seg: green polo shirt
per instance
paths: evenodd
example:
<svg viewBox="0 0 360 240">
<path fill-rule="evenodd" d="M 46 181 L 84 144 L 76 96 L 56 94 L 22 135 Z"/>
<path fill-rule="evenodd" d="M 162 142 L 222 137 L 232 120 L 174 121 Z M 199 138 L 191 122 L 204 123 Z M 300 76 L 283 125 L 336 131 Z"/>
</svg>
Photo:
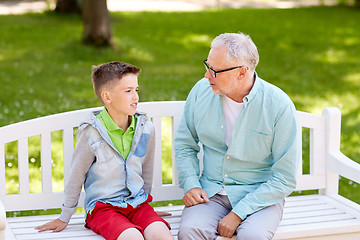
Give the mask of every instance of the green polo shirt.
<svg viewBox="0 0 360 240">
<path fill-rule="evenodd" d="M 125 132 L 120 128 L 118 127 L 111 117 L 106 109 L 105 108 L 96 116 L 105 127 L 114 146 L 120 153 L 125 159 L 126 159 L 131 149 L 132 142 L 135 130 L 136 124 L 136 118 L 133 116 L 131 116 L 131 123 L 130 125 Z"/>
</svg>

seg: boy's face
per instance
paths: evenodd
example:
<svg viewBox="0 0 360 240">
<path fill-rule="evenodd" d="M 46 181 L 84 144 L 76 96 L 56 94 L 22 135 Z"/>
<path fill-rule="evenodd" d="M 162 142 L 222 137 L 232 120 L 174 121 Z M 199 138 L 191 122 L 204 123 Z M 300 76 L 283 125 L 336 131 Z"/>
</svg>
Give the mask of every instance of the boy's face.
<svg viewBox="0 0 360 240">
<path fill-rule="evenodd" d="M 107 94 L 104 99 L 105 105 L 111 116 L 113 114 L 118 116 L 121 115 L 127 116 L 134 115 L 136 110 L 139 99 L 138 92 L 139 87 L 138 84 L 137 74 L 127 74 L 119 80 L 112 83 L 110 89 L 102 92 L 106 92 Z"/>
</svg>

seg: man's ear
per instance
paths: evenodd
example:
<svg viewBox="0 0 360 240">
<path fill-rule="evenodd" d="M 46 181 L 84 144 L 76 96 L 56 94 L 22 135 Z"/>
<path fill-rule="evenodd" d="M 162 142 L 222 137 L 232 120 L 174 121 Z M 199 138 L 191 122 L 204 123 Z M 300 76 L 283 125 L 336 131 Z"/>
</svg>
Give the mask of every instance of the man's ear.
<svg viewBox="0 0 360 240">
<path fill-rule="evenodd" d="M 246 75 L 248 70 L 247 69 L 246 67 L 242 67 L 238 69 L 238 76 L 241 80 Z"/>
<path fill-rule="evenodd" d="M 103 90 L 101 93 L 101 97 L 104 103 L 111 103 L 110 93 L 107 91 Z"/>
</svg>

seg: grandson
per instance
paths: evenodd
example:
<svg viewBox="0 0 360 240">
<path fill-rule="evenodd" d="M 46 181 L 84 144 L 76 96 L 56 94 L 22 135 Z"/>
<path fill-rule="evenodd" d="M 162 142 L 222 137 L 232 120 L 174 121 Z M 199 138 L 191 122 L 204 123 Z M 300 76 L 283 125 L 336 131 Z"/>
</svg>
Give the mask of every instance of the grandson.
<svg viewBox="0 0 360 240">
<path fill-rule="evenodd" d="M 169 229 L 169 224 L 158 215 L 148 203 L 152 201 L 151 191 L 153 170 L 154 152 L 154 129 L 152 124 L 145 114 L 136 112 L 137 105 L 139 100 L 138 93 L 139 88 L 137 79 L 140 69 L 130 64 L 119 62 L 111 62 L 93 67 L 92 78 L 95 93 L 105 107 L 102 111 L 92 113 L 87 121 L 83 122 L 79 127 L 77 136 L 78 140 L 73 154 L 69 179 L 64 191 L 65 197 L 61 214 L 59 218 L 35 228 L 39 231 L 52 230 L 56 232 L 63 230 L 67 225 L 71 217 L 75 212 L 83 184 L 86 193 L 85 204 L 85 210 L 87 214 L 85 227 L 89 228 L 109 240 L 131 239 L 132 240 L 173 239 Z"/>
</svg>

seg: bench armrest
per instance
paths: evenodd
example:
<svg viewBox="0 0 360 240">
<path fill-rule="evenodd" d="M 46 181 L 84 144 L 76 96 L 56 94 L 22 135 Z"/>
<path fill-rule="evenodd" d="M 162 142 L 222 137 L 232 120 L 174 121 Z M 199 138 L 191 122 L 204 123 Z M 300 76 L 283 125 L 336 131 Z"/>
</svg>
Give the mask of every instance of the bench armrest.
<svg viewBox="0 0 360 240">
<path fill-rule="evenodd" d="M 4 240 L 5 238 L 6 219 L 6 214 L 5 209 L 0 199 L 0 240 Z"/>
<path fill-rule="evenodd" d="M 349 158 L 339 151 L 334 151 L 336 152 L 330 152 L 329 155 L 328 169 L 340 175 L 358 183 L 360 183 L 360 164 L 356 162 Z"/>
</svg>

